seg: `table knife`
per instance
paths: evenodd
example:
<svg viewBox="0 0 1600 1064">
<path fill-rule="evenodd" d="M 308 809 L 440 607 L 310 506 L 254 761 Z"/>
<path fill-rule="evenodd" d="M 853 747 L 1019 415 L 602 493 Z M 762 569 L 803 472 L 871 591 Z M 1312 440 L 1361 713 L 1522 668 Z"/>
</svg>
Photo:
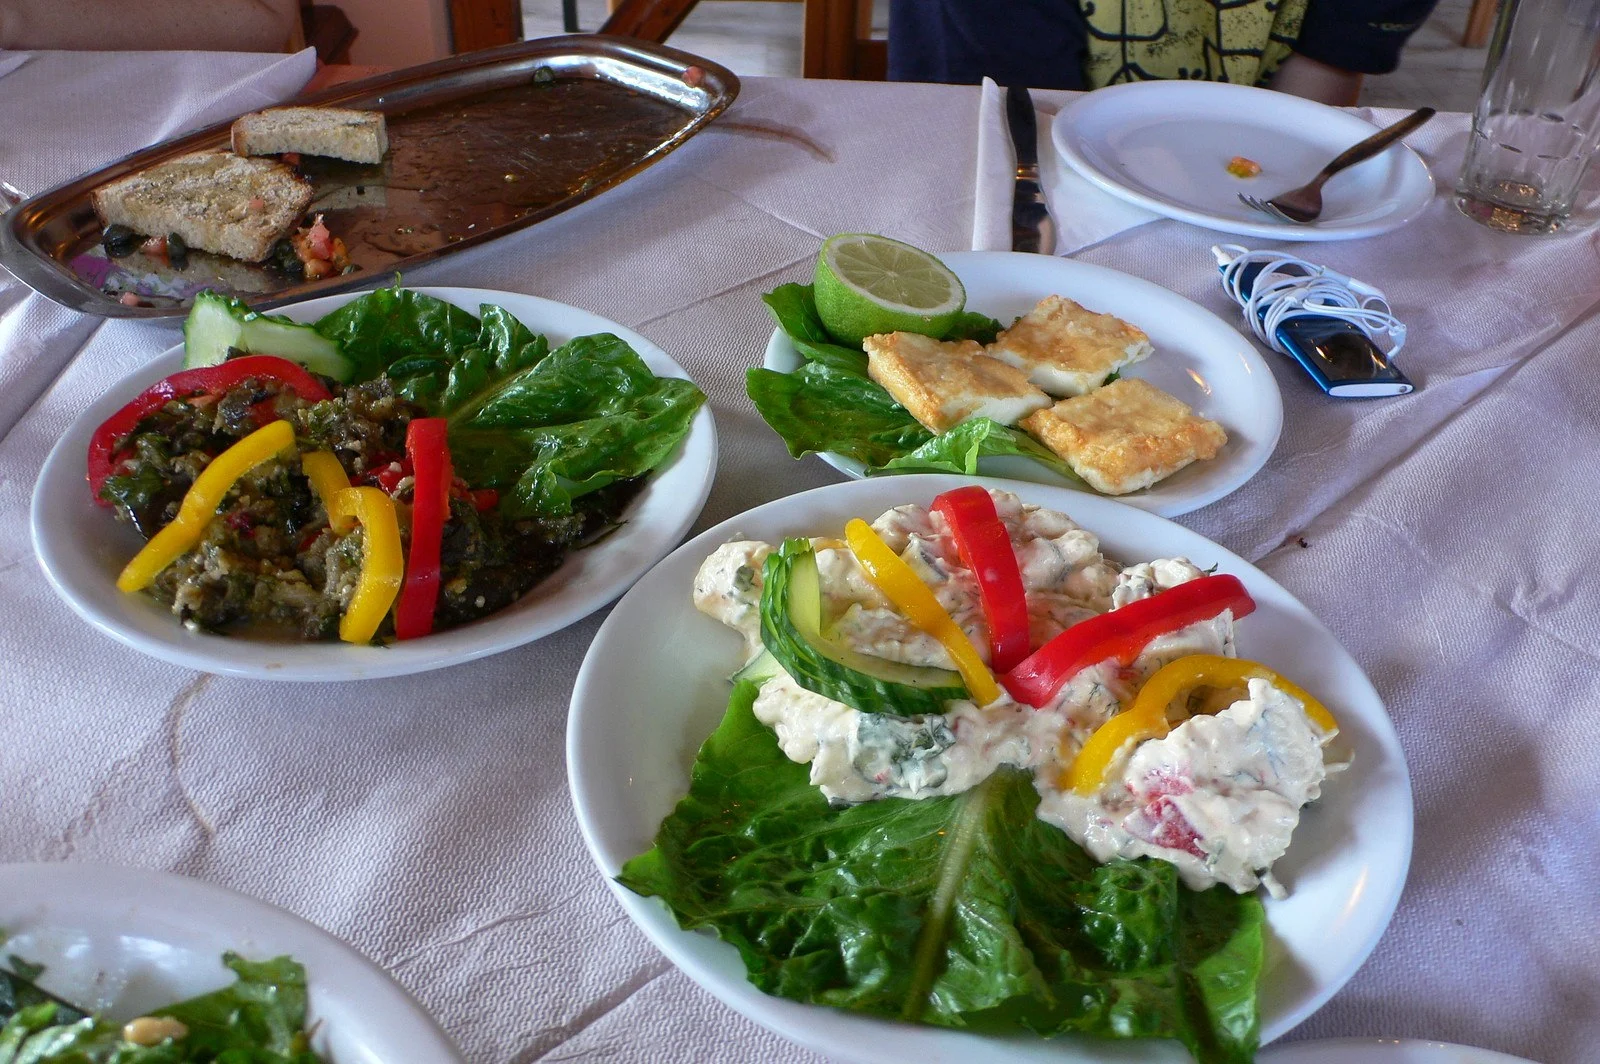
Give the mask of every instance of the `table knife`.
<svg viewBox="0 0 1600 1064">
<path fill-rule="evenodd" d="M 1017 251 L 1053 254 L 1055 249 L 1055 230 L 1039 180 L 1036 115 L 1029 91 L 1025 87 L 1011 86 L 1006 90 L 1006 113 L 1008 130 L 1014 145 L 1016 161 L 1012 215 L 1012 247 Z"/>
</svg>

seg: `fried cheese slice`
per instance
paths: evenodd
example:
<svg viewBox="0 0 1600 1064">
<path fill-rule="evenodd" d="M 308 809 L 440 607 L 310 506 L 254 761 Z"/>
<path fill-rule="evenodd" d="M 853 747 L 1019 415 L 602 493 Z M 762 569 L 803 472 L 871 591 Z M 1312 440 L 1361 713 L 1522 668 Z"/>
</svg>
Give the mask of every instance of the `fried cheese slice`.
<svg viewBox="0 0 1600 1064">
<path fill-rule="evenodd" d="M 1053 295 L 1044 299 L 987 347 L 987 354 L 1024 371 L 1032 383 L 1054 396 L 1079 396 L 1099 388 L 1108 375 L 1149 356 L 1154 350 L 1145 332 L 1113 315 L 1092 312 L 1072 300 Z"/>
<path fill-rule="evenodd" d="M 1047 410 L 1037 411 L 1022 421 L 1021 426 L 1066 461 L 1076 473 L 1097 490 L 1110 495 L 1125 494 L 1152 485 L 1196 461 L 1214 458 L 1228 438 L 1220 424 L 1195 414 L 1188 405 L 1142 380 L 1125 377 L 1085 395 L 1062 400 Z"/>
<path fill-rule="evenodd" d="M 866 337 L 862 344 L 868 355 L 870 377 L 882 386 L 922 424 L 935 433 L 942 433 L 971 417 L 987 417 L 1005 425 L 1014 425 L 1022 417 L 1050 406 L 1050 397 L 1030 384 L 1023 372 L 985 355 L 983 347 L 972 340 L 944 342 L 913 333 L 897 332 Z"/>
</svg>

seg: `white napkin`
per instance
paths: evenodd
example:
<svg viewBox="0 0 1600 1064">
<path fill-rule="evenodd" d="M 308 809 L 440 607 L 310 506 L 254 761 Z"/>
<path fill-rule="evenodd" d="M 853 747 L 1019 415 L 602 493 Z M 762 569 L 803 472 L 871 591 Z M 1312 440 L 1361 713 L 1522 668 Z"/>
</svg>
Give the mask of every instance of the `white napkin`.
<svg viewBox="0 0 1600 1064">
<path fill-rule="evenodd" d="M 1049 132 L 1056 112 L 1039 110 L 1037 116 L 1041 186 L 1057 230 L 1055 254 L 1068 255 L 1160 216 L 1110 195 L 1076 174 L 1058 157 Z M 1011 250 L 1011 220 L 1016 156 L 1006 122 L 1004 92 L 992 79 L 984 78 L 980 102 L 972 245 L 974 250 Z"/>
<path fill-rule="evenodd" d="M 243 111 L 276 103 L 298 93 L 315 71 L 315 52 L 308 48 L 295 55 L 173 52 L 128 53 L 43 51 L 0 55 L 0 74 L 6 78 L 0 97 L 0 177 L 30 196 L 145 146 Z M 102 319 L 70 311 L 30 291 L 7 272 L 0 269 L 0 436 L 6 433 L 79 350 Z"/>
<path fill-rule="evenodd" d="M 0 78 L 10 73 L 26 63 L 31 57 L 31 52 L 10 52 L 0 51 Z"/>
</svg>

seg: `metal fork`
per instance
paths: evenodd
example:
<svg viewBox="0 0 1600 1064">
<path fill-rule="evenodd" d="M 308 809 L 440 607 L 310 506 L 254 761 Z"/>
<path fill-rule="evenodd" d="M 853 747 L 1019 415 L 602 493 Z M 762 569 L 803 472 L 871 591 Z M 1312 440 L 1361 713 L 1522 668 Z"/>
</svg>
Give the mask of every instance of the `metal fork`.
<svg viewBox="0 0 1600 1064">
<path fill-rule="evenodd" d="M 1304 186 L 1264 200 L 1242 193 L 1237 197 L 1246 205 L 1289 224 L 1309 224 L 1318 218 L 1322 210 L 1322 186 L 1335 174 L 1349 167 L 1373 157 L 1422 126 L 1437 113 L 1430 107 L 1423 107 L 1392 125 L 1361 141 L 1337 156 Z"/>
</svg>

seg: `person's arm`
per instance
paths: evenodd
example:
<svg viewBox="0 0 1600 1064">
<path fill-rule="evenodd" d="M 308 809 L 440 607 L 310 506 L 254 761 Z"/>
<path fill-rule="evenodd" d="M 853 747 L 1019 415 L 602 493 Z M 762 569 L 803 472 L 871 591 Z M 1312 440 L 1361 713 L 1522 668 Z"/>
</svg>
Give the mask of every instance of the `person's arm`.
<svg viewBox="0 0 1600 1064">
<path fill-rule="evenodd" d="M 291 40 L 299 13 L 298 0 L 5 0 L 0 5 L 0 48 L 86 50 L 176 50 L 283 51 Z"/>
<path fill-rule="evenodd" d="M 1331 66 L 1302 54 L 1297 53 L 1290 56 L 1279 68 L 1269 84 L 1272 89 L 1335 106 L 1353 106 L 1357 103 L 1363 74 Z"/>
</svg>

